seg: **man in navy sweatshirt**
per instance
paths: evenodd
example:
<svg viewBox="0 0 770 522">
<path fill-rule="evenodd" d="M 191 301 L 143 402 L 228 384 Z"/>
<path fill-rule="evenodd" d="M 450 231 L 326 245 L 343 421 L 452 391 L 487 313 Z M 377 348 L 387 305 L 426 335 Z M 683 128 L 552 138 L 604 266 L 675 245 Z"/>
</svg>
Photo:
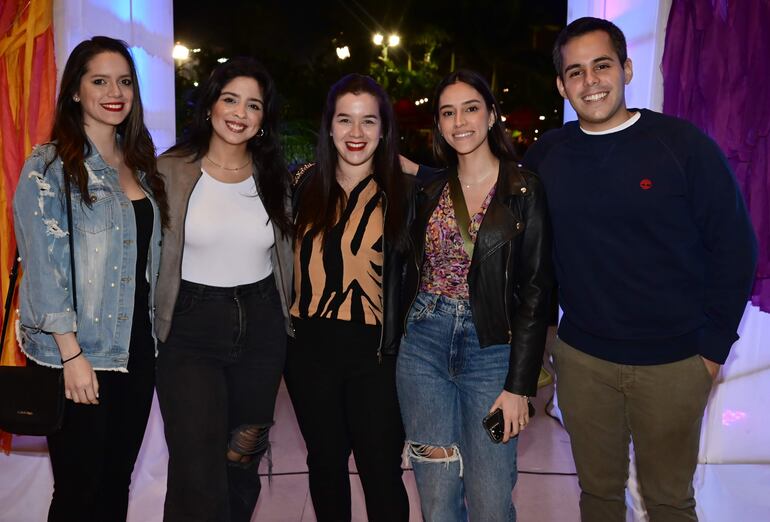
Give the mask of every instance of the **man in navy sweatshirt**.
<svg viewBox="0 0 770 522">
<path fill-rule="evenodd" d="M 624 92 L 634 73 L 623 33 L 610 21 L 583 17 L 569 24 L 557 38 L 553 54 L 559 92 L 577 112 L 578 120 L 544 135 L 525 155 L 524 165 L 539 174 L 546 188 L 554 235 L 554 255 L 563 315 L 553 353 L 556 368 L 560 406 L 570 437 L 581 489 L 580 508 L 583 522 L 624 521 L 629 439 L 633 439 L 640 489 L 651 521 L 697 520 L 692 479 L 697 462 L 701 421 L 714 378 L 727 357 L 752 286 L 756 260 L 756 240 L 737 183 L 718 145 L 688 122 L 644 109 L 627 109 Z"/>
</svg>

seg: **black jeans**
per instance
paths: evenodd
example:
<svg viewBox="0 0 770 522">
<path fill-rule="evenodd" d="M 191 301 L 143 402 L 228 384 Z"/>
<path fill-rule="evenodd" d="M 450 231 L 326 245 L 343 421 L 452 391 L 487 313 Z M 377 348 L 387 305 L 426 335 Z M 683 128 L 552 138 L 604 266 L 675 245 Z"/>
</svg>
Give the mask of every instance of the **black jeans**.
<svg viewBox="0 0 770 522">
<path fill-rule="evenodd" d="M 157 388 L 169 454 L 167 489 L 164 510 L 164 521 L 204 521 L 221 522 L 250 520 L 261 488 L 258 466 L 260 458 L 267 451 L 269 427 L 273 424 L 274 405 L 285 358 L 286 335 L 279 297 L 273 276 L 271 276 L 259 282 L 232 288 L 219 288 L 183 281 L 175 308 L 172 329 L 166 342 L 160 345 L 157 367 Z M 231 450 L 246 456 L 249 462 L 236 462 L 227 457 Z M 260 433 L 257 438 L 247 436 L 251 431 Z"/>
<path fill-rule="evenodd" d="M 135 311 L 129 350 L 128 374 L 115 371 L 98 371 L 99 405 L 85 405 L 66 400 L 63 428 L 47 438 L 54 479 L 54 490 L 48 516 L 49 522 L 118 522 L 126 520 L 130 481 L 135 462 L 141 446 L 152 402 L 155 371 L 155 354 L 148 313 L 145 307 L 144 314 Z"/>
<path fill-rule="evenodd" d="M 352 450 L 365 495 L 368 520 L 394 522 L 409 520 L 408 498 L 402 480 L 401 457 L 404 441 L 404 435 L 395 387 L 395 356 L 385 356 L 379 363 L 376 353 L 380 338 L 380 328 L 351 322 L 322 319 L 295 320 L 296 338 L 289 341 L 284 377 L 308 451 L 309 487 L 318 522 L 338 522 L 351 520 L 351 504 L 348 460 Z"/>
</svg>

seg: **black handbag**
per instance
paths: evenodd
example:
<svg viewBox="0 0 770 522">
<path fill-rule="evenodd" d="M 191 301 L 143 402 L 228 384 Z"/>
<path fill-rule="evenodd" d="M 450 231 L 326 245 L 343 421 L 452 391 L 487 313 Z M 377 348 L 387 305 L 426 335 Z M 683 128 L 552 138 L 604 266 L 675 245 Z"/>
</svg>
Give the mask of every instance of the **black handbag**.
<svg viewBox="0 0 770 522">
<path fill-rule="evenodd" d="M 25 366 L 0 366 L 0 429 L 6 432 L 23 435 L 49 435 L 59 430 L 62 426 L 65 404 L 63 369 L 45 367 L 32 363 Z M 11 272 L 8 291 L 5 302 L 2 330 L 0 337 L 0 357 L 4 346 L 18 272 L 20 258 L 17 248 Z M 73 296 L 73 310 L 77 311 L 77 305 L 72 226 L 72 210 L 69 177 L 64 175 L 69 233 L 71 284 Z"/>
</svg>

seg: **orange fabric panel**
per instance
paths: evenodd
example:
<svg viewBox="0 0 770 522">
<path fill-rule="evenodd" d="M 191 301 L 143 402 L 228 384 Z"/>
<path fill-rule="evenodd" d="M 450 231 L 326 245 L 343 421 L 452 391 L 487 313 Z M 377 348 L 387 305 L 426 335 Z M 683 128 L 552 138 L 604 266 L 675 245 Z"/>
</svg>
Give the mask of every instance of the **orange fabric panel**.
<svg viewBox="0 0 770 522">
<path fill-rule="evenodd" d="M 8 278 L 16 246 L 13 233 L 12 210 L 12 200 L 24 159 L 31 152 L 33 145 L 46 142 L 50 134 L 55 107 L 56 69 L 54 58 L 54 44 L 52 18 L 52 0 L 4 0 L 0 5 L 0 280 L 3 305 L 8 288 Z M 12 315 L 0 365 L 22 365 L 26 362 L 17 347 L 13 316 Z M 10 437 L 0 431 L 0 447 L 6 452 L 10 450 Z M 0 308 L 0 318 L 4 312 Z"/>
</svg>

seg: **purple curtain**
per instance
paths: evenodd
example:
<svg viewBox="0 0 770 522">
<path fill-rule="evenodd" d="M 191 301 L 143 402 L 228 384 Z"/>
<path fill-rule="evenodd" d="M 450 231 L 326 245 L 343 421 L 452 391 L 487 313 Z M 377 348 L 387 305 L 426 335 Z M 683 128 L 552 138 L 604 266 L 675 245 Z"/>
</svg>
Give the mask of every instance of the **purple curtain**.
<svg viewBox="0 0 770 522">
<path fill-rule="evenodd" d="M 748 207 L 759 241 L 759 261 L 751 302 L 766 312 L 770 312 L 770 136 L 770 4 L 769 0 L 673 0 L 667 27 L 663 60 L 664 94 L 663 112 L 691 121 L 715 140 L 725 153 L 736 175 Z"/>
</svg>

